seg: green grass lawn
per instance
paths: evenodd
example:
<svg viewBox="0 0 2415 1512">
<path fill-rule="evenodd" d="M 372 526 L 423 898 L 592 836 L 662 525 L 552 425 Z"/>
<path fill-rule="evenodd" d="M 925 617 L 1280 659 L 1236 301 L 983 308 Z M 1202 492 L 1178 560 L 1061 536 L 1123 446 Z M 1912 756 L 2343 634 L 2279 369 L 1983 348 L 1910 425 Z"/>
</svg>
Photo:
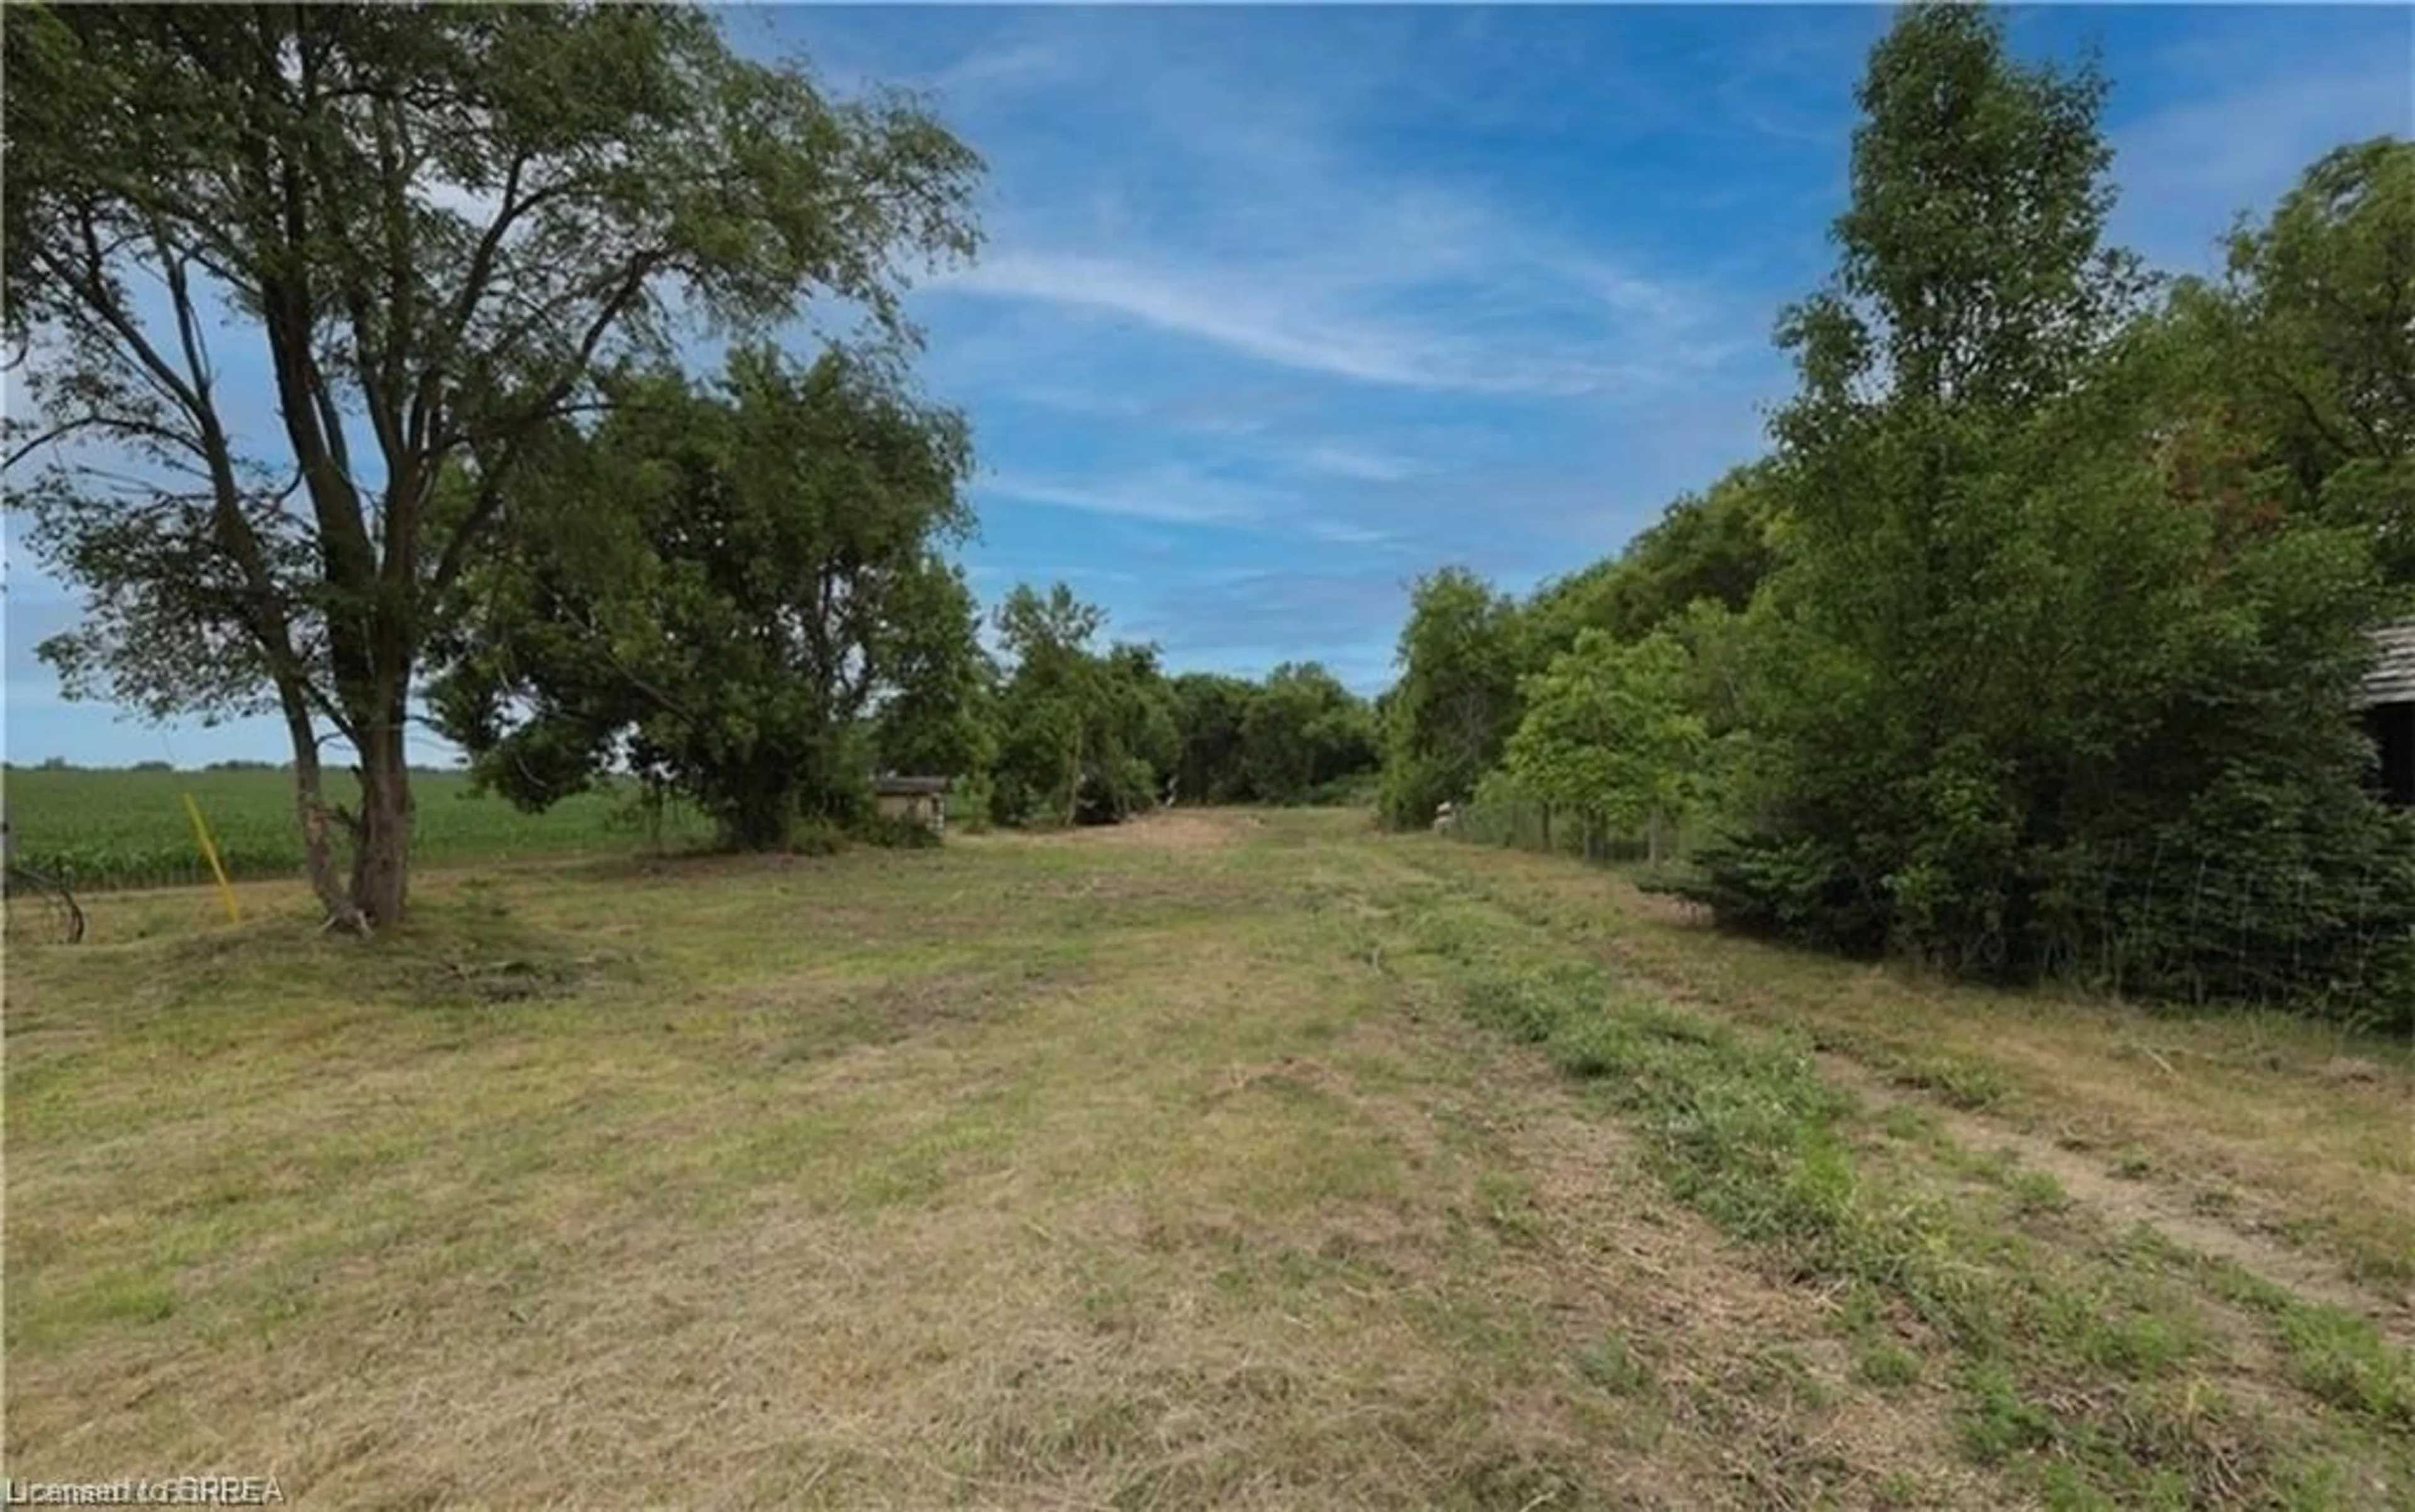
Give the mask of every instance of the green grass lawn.
<svg viewBox="0 0 2415 1512">
<path fill-rule="evenodd" d="M 191 794 L 231 874 L 245 878 L 295 876 L 303 863 L 292 777 L 278 771 L 56 770 L 10 768 L 4 778 L 14 858 L 21 863 L 67 879 L 80 891 L 188 884 L 210 877 L 184 804 Z M 501 799 L 474 794 L 461 772 L 424 771 L 412 774 L 417 808 L 415 854 L 429 864 L 522 859 L 599 849 L 631 849 L 654 840 L 675 845 L 707 836 L 710 828 L 690 811 L 671 811 L 657 836 L 638 819 L 633 788 L 579 795 L 541 815 L 523 814 Z M 330 775 L 330 797 L 343 802 L 349 778 Z"/>
<path fill-rule="evenodd" d="M 1378 837 L 1357 814 L 1188 815 L 1069 835 L 963 837 L 938 850 L 750 861 L 592 858 L 502 871 L 428 871 L 413 924 L 368 946 L 322 936 L 294 884 L 251 884 L 239 927 L 171 892 L 102 896 L 85 946 L 17 949 L 7 963 L 7 1461 L 19 1482 L 199 1472 L 276 1476 L 291 1505 L 354 1508 L 594 1506 L 1298 1508 L 2406 1506 L 2415 1496 L 2415 1330 L 2381 1247 L 2415 1230 L 2415 1151 L 2388 1133 L 2415 1093 L 2407 1056 L 2284 1025 L 2143 1020 L 2109 1010 L 1952 992 L 1713 937 L 1606 872 L 1419 836 Z"/>
</svg>

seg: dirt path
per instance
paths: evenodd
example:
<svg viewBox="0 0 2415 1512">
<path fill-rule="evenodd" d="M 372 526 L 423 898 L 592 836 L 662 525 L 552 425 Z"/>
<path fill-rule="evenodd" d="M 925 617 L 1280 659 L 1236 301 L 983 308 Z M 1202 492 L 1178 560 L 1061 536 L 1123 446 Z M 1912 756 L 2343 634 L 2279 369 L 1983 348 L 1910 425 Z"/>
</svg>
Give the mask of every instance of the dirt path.
<svg viewBox="0 0 2415 1512">
<path fill-rule="evenodd" d="M 2306 1104 L 2388 1092 L 2389 1086 L 2347 1088 L 2278 1070 L 2259 1079 L 2241 1070 L 2242 1057 L 2222 1044 L 2199 1053 L 2248 1095 L 2269 1100 L 2242 1129 L 2288 1137 L 2305 1146 L 2256 1144 L 2256 1134 L 2191 1129 L 2192 1070 L 2167 1068 L 2141 1035 L 2117 1037 L 2100 1022 L 2077 1021 L 2092 1037 L 2058 1040 L 2052 1023 L 2017 1000 L 1961 1005 L 1954 989 L 1934 988 L 1928 997 L 1862 973 L 1862 991 L 1886 990 L 1884 1005 L 1855 998 L 1852 968 L 1816 962 L 1791 979 L 1788 954 L 1718 938 L 1692 914 L 1610 875 L 1524 858 L 1449 848 L 1416 857 L 1425 875 L 1446 880 L 1470 861 L 1482 867 L 1482 886 L 1508 889 L 1500 901 L 1525 921 L 1600 960 L 1669 1002 L 1752 1033 L 1784 1026 L 1809 1037 L 1822 1075 L 1874 1106 L 1919 1108 L 1948 1139 L 1972 1152 L 2000 1155 L 2052 1178 L 2069 1199 L 2121 1234 L 2140 1223 L 2181 1249 L 2231 1263 L 2278 1288 L 2367 1319 L 2401 1347 L 2415 1347 L 2415 1276 L 2353 1266 L 2310 1244 L 2296 1178 L 2302 1171 L 2337 1188 L 2356 1131 L 2348 1127 L 2326 1147 Z M 1998 1086 L 2053 1085 L 2056 1116 L 2042 1119 L 1999 1110 Z M 1568 905 L 1579 898 L 1610 909 L 1614 927 L 1582 933 L 1568 928 Z M 2409 1205 L 2408 1184 L 2378 1171 L 2361 1192 L 2395 1210 Z M 2122 1100 L 2108 1100 L 2099 1043 L 2131 1053 L 2138 1075 L 2110 1078 Z M 1989 1048 L 1971 1049 L 1971 1028 L 1980 1013 L 1999 1014 L 2003 1030 Z M 1988 1094 L 1982 1107 L 1957 1094 L 1954 1077 L 1963 1075 Z M 2405 1145 L 2415 1153 L 2415 1095 L 2404 1102 Z M 2192 1025 L 2164 1020 L 2158 1034 L 2184 1040 Z M 1934 1015 L 1939 1033 L 1923 1044 L 1916 1014 Z M 1890 1013 L 1900 1020 L 1873 1031 L 1870 1021 Z M 2152 1154 L 2116 1163 L 2112 1151 Z M 2077 1074 L 2054 1085 L 2055 1071 L 2068 1065 Z M 1739 956 L 1760 970 L 1735 970 Z"/>
<path fill-rule="evenodd" d="M 1177 853 L 1227 847 L 1264 829 L 1266 821 L 1258 816 L 1239 811 L 1187 811 L 1178 809 L 1144 814 L 1119 824 L 1075 827 L 1041 837 L 1042 844 L 1066 844 L 1095 846 L 1133 847 Z"/>
<path fill-rule="evenodd" d="M 2147 1172 L 2127 1175 L 2081 1151 L 1898 1085 L 1858 1061 L 1832 1053 L 1820 1053 L 1814 1059 L 1824 1076 L 1878 1108 L 1916 1107 L 1950 1139 L 1972 1152 L 2006 1157 L 2024 1169 L 2049 1175 L 2066 1195 L 2119 1235 L 2142 1225 L 2174 1247 L 2233 1264 L 2272 1286 L 2367 1319 L 2402 1349 L 2415 1350 L 2415 1302 L 2384 1298 L 2348 1276 L 2340 1265 L 2289 1243 L 2283 1237 L 2202 1211 L 2188 1193 Z"/>
</svg>

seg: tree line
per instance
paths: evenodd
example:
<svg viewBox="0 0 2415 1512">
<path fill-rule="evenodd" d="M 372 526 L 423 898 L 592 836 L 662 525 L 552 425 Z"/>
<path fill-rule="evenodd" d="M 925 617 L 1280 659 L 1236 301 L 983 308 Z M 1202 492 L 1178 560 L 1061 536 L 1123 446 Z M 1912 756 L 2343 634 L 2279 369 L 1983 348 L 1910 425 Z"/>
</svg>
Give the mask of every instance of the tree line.
<svg viewBox="0 0 2415 1512">
<path fill-rule="evenodd" d="M 1106 617 L 1063 584 L 1016 587 L 986 614 L 939 546 L 970 524 L 955 490 L 967 455 L 956 417 L 856 389 L 862 378 L 833 385 L 731 382 L 722 397 L 696 396 L 671 378 L 671 407 L 622 406 L 591 436 L 564 434 L 566 491 L 528 490 L 521 504 L 576 510 L 587 523 L 579 550 L 564 551 L 549 528 L 512 532 L 532 549 L 495 553 L 478 568 L 479 597 L 432 651 L 429 698 L 439 729 L 465 748 L 476 782 L 532 812 L 625 775 L 712 818 L 730 849 L 781 849 L 815 833 L 895 834 L 874 822 L 877 773 L 946 777 L 959 819 L 1012 826 L 1111 822 L 1179 802 L 1294 804 L 1333 799 L 1376 767 L 1373 710 L 1316 663 L 1284 664 L 1263 680 L 1164 669 L 1158 646 L 1105 637 Z M 763 350 L 733 360 L 759 380 L 785 361 Z M 792 444 L 749 447 L 732 440 L 750 429 L 788 437 Z M 865 466 L 841 435 L 890 462 Z M 828 354 L 815 365 L 826 378 L 848 365 Z"/>
<path fill-rule="evenodd" d="M 2017 60 L 1992 10 L 1925 4 L 1905 9 L 1868 61 L 1831 281 L 1784 311 L 1776 334 L 1799 376 L 1763 457 L 1674 504 L 1621 554 L 1516 599 L 1457 569 L 1423 579 L 1401 639 L 1381 796 L 1393 824 L 1423 824 L 1442 801 L 1545 809 L 1573 830 L 1686 827 L 1701 840 L 1658 884 L 1708 906 L 1719 921 L 1842 952 L 1909 957 L 1990 981 L 2088 981 L 2154 997 L 2277 1000 L 2415 1024 L 2415 816 L 2379 801 L 2354 695 L 2376 652 L 2369 632 L 2415 604 L 2415 144 L 2387 137 L 2326 153 L 2268 214 L 2238 224 L 2218 277 L 2157 278 L 2103 234 L 2112 201 L 2101 74 Z"/>
</svg>

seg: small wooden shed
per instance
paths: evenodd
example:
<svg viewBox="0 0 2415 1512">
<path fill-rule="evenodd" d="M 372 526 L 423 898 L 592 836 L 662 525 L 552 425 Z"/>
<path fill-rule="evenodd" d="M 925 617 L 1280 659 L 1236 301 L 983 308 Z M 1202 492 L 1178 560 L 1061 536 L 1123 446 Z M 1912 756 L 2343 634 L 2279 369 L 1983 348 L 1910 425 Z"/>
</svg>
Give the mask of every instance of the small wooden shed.
<svg viewBox="0 0 2415 1512">
<path fill-rule="evenodd" d="M 951 782 L 945 777 L 884 775 L 874 778 L 876 811 L 883 817 L 911 819 L 937 833 L 944 832 L 946 796 Z"/>
<path fill-rule="evenodd" d="M 2381 651 L 2380 661 L 2362 684 L 2362 699 L 2368 729 L 2379 750 L 2375 784 L 2385 798 L 2396 803 L 2415 805 L 2415 620 L 2385 626 L 2374 634 Z"/>
</svg>

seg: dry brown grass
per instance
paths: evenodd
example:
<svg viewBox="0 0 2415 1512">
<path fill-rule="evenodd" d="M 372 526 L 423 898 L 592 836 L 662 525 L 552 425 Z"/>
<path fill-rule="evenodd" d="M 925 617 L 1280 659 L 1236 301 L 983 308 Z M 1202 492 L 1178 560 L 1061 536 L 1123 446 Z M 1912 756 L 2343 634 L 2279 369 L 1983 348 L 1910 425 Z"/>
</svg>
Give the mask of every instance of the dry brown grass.
<svg viewBox="0 0 2415 1512">
<path fill-rule="evenodd" d="M 1051 845 L 1144 848 L 1163 851 L 1226 848 L 1265 827 L 1264 817 L 1229 811 L 1204 811 L 1179 809 L 1143 813 L 1121 824 L 1109 826 L 1078 826 L 1029 836 L 992 835 L 975 837 L 974 844 Z"/>
<path fill-rule="evenodd" d="M 981 837 L 935 852 L 644 874 L 593 864 L 430 876 L 421 923 L 368 949 L 311 936 L 291 889 L 247 888 L 255 921 L 229 931 L 192 892 L 111 899 L 88 948 L 22 952 L 7 966 L 7 1460 L 21 1481 L 205 1471 L 276 1475 L 292 1505 L 359 1507 L 1502 1507 L 2017 1506 L 2029 1492 L 1963 1454 L 1942 1370 L 1874 1377 L 1836 1297 L 1666 1199 L 1630 1130 L 1596 1114 L 1531 1051 L 1467 1025 L 1432 982 L 1369 942 L 1418 876 L 1351 816 L 1176 815 L 1089 838 Z"/>
</svg>

